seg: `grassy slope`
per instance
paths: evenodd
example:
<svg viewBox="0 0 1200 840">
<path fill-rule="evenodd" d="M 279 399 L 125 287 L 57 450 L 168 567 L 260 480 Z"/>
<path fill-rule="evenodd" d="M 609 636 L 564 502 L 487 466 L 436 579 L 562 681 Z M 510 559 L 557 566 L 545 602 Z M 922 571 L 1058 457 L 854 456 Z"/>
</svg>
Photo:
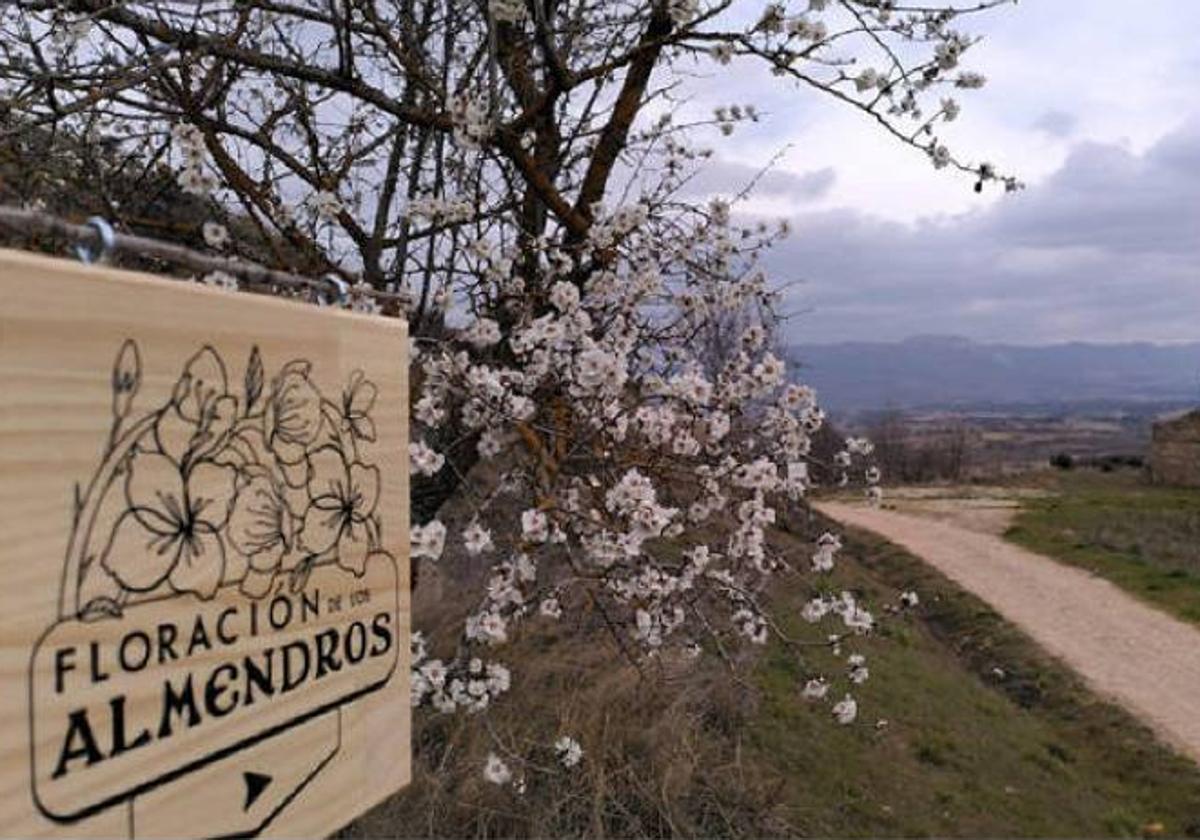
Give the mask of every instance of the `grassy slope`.
<svg viewBox="0 0 1200 840">
<path fill-rule="evenodd" d="M 908 586 L 923 594 L 920 621 L 892 621 L 870 645 L 879 654 L 860 703 L 868 722 L 882 717 L 890 722 L 883 731 L 831 729 L 792 699 L 787 659 L 775 651 L 760 672 L 767 700 L 755 727 L 768 760 L 806 780 L 791 787 L 794 822 L 805 834 L 1007 836 L 1130 835 L 1160 822 L 1166 834 L 1200 834 L 1200 770 L 1166 750 L 1122 711 L 1095 698 L 1074 677 L 982 603 L 900 549 L 873 537 L 855 534 L 858 585 L 883 597 Z"/>
<path fill-rule="evenodd" d="M 1200 769 L 1164 749 L 1124 713 L 1088 694 L 1079 682 L 978 601 L 892 545 L 855 534 L 837 580 L 880 602 L 911 586 L 923 599 L 915 617 L 889 619 L 885 630 L 857 647 L 869 655 L 873 678 L 859 691 L 861 720 L 848 728 L 831 724 L 827 709 L 799 698 L 797 665 L 781 647 L 770 647 L 747 667 L 745 685 L 736 685 L 713 664 L 662 682 L 638 680 L 632 670 L 603 664 L 608 654 L 598 644 L 545 636 L 522 639 L 507 654 L 525 683 L 497 711 L 497 730 L 508 744 L 543 745 L 560 731 L 578 733 L 588 753 L 581 771 L 567 776 L 531 772 L 525 797 L 488 786 L 479 778 L 479 762 L 490 746 L 477 727 L 460 719 L 419 715 L 415 784 L 349 827 L 343 836 L 743 836 L 756 835 L 907 836 L 1104 836 L 1155 833 L 1200 835 Z M 790 615 L 807 594 L 797 586 L 777 592 L 777 606 Z"/>
<path fill-rule="evenodd" d="M 1200 623 L 1200 491 L 1146 485 L 1139 471 L 1100 472 L 1089 470 L 1046 475 L 1042 479 L 1056 495 L 1028 501 L 1006 536 L 1021 545 L 1091 571 L 1186 620 Z"/>
</svg>

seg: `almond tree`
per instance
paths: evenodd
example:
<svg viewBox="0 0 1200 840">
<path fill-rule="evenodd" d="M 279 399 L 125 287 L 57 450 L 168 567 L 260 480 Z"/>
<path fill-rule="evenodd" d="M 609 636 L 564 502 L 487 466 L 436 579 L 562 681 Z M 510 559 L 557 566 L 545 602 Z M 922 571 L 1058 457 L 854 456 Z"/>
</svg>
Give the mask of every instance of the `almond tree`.
<svg viewBox="0 0 1200 840">
<path fill-rule="evenodd" d="M 413 342 L 413 557 L 434 562 L 450 538 L 495 565 L 452 657 L 418 662 L 413 699 L 443 709 L 482 709 L 509 685 L 504 666 L 477 660 L 478 651 L 505 642 L 523 620 L 554 620 L 567 608 L 588 608 L 630 659 L 707 647 L 727 657 L 737 641 L 785 637 L 762 605 L 762 593 L 774 574 L 814 574 L 807 620 L 837 622 L 835 637 L 871 630 L 873 616 L 848 593 L 826 592 L 820 580 L 841 544 L 833 534 L 821 534 L 806 557 L 782 556 L 769 548 L 764 533 L 789 506 L 801 505 L 809 488 L 810 441 L 824 419 L 811 390 L 790 380 L 768 342 L 780 298 L 759 259 L 788 229 L 738 212 L 738 200 L 687 201 L 680 193 L 711 153 L 696 142 L 769 116 L 744 102 L 698 116 L 683 104 L 702 81 L 762 65 L 788 90 L 833 98 L 938 167 L 959 170 L 976 186 L 1018 187 L 986 163 L 968 163 L 947 150 L 939 129 L 960 114 L 956 94 L 982 86 L 984 78 L 959 66 L 973 40 L 959 26 L 1008 0 L 963 3 L 893 0 L 338 0 L 19 0 L 0 9 L 0 101 L 19 129 L 87 138 L 139 173 L 170 171 L 187 191 L 208 196 L 236 237 L 212 227 L 211 245 L 354 283 L 361 305 L 371 309 L 370 289 L 410 292 L 409 318 Z M 836 459 L 844 477 L 877 488 L 868 442 L 852 440 Z M 479 516 L 461 533 L 447 535 L 437 511 L 455 493 L 469 496 Z M 850 695 L 812 673 L 805 693 L 831 699 L 836 720 L 853 721 L 856 707 Z M 490 488 L 465 479 L 480 459 L 498 459 L 502 478 Z M 521 515 L 498 523 L 491 511 L 503 494 L 517 494 Z M 109 215 L 121 225 L 145 223 L 115 202 Z M 867 671 L 857 666 L 837 679 L 859 683 Z M 512 777 L 493 765 L 488 778 Z"/>
</svg>

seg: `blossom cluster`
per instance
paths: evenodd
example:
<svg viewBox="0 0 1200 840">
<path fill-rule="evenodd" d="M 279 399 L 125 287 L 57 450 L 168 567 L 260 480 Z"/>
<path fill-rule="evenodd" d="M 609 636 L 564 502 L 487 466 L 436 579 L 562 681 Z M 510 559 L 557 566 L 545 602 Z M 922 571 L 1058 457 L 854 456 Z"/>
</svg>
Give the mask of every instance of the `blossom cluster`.
<svg viewBox="0 0 1200 840">
<path fill-rule="evenodd" d="M 736 53 L 769 57 L 774 74 L 793 78 L 858 102 L 859 106 L 893 127 L 898 136 L 925 152 L 937 169 L 953 165 L 975 173 L 980 183 L 997 179 L 1010 191 L 1022 186 L 1015 178 L 998 176 L 991 164 L 959 165 L 947 145 L 936 135 L 935 123 L 955 121 L 962 107 L 954 97 L 942 97 L 936 109 L 926 102 L 927 95 L 938 89 L 975 90 L 987 83 L 983 74 L 962 68 L 963 59 L 976 40 L 956 27 L 961 18 L 999 4 L 982 2 L 972 7 L 910 6 L 885 0 L 833 3 L 828 0 L 812 0 L 806 5 L 781 2 L 767 2 L 756 20 L 737 42 L 720 42 L 708 50 L 718 64 L 728 64 Z M 856 51 L 846 48 L 861 42 L 883 47 L 893 37 L 899 46 L 882 48 L 880 65 L 860 66 Z M 897 56 L 914 54 L 920 46 L 927 50 L 924 58 L 908 65 Z M 812 73 L 813 64 L 830 70 L 828 77 Z M 733 125 L 720 121 L 722 132 L 729 133 Z M 899 128 L 899 121 L 908 121 L 916 128 Z"/>
<path fill-rule="evenodd" d="M 486 758 L 482 772 L 484 779 L 495 786 L 511 785 L 516 793 L 525 794 L 527 787 L 525 777 L 515 774 L 508 762 L 492 751 Z M 577 767 L 583 759 L 584 752 L 578 741 L 571 736 L 563 735 L 554 742 L 553 748 L 558 764 L 567 771 Z"/>
<path fill-rule="evenodd" d="M 718 16 L 722 3 L 668 0 L 649 15 L 623 3 L 542 4 L 519 0 L 444 0 L 422 5 L 426 26 L 415 29 L 397 4 L 349 4 L 344 15 L 322 4 L 194 4 L 133 0 L 81 19 L 62 11 L 0 10 L 2 90 L 27 103 L 35 123 L 68 127 L 97 148 L 102 140 L 133 160 L 167 160 L 184 190 L 224 200 L 272 245 L 323 273 L 361 272 L 372 281 L 349 288 L 353 308 L 377 311 L 370 287 L 411 291 L 413 487 L 455 488 L 471 512 L 459 523 L 422 510 L 410 531 L 413 563 L 434 564 L 450 546 L 487 570 L 452 654 L 414 656 L 413 702 L 437 709 L 483 711 L 507 691 L 512 675 L 492 656 L 525 627 L 565 621 L 605 632 L 630 659 L 688 661 L 703 649 L 736 658 L 735 645 L 786 639 L 765 605 L 771 583 L 782 574 L 808 575 L 817 594 L 801 610 L 813 640 L 832 649 L 875 626 L 870 604 L 828 582 L 842 545 L 836 534 L 814 533 L 803 547 L 781 547 L 775 528 L 794 524 L 816 480 L 863 486 L 878 501 L 880 480 L 869 442 L 853 437 L 825 464 L 814 453 L 814 440 L 829 431 L 816 394 L 798 380 L 774 342 L 782 300 L 764 271 L 762 255 L 789 232 L 725 198 L 689 199 L 688 181 L 715 151 L 690 143 L 689 128 L 703 124 L 722 136 L 763 117 L 755 103 L 727 104 L 688 122 L 681 62 L 708 55 L 717 67 L 755 61 L 779 77 L 858 109 L 938 166 L 1016 187 L 987 163 L 963 165 L 940 132 L 961 114 L 960 98 L 986 81 L 965 66 L 974 42 L 961 22 L 999 2 L 909 4 L 885 0 L 762 0 Z M 859 712 L 852 693 L 868 673 L 850 658 L 843 673 L 804 674 L 802 696 L 830 701 L 835 719 L 849 724 Z M 501 753 L 488 762 L 488 778 L 518 789 L 526 782 Z M 620 93 L 646 56 L 655 64 L 632 105 Z M 555 745 L 564 766 L 579 762 L 578 743 Z M 227 249 L 227 233 L 204 229 L 209 248 Z M 233 289 L 236 279 L 215 271 L 204 282 Z M 164 68 L 172 83 L 144 74 L 144 67 Z M 917 594 L 905 592 L 899 607 L 916 608 Z"/>
<path fill-rule="evenodd" d="M 450 97 L 448 104 L 448 111 L 453 124 L 454 139 L 457 144 L 468 149 L 479 149 L 491 131 L 491 122 L 485 106 L 481 101 L 465 94 L 457 94 Z"/>
<path fill-rule="evenodd" d="M 477 657 L 472 657 L 463 662 L 445 662 L 441 659 L 429 658 L 425 640 L 419 630 L 412 635 L 412 671 L 410 683 L 412 705 L 417 706 L 427 702 L 440 712 L 449 713 L 460 709 L 470 712 L 480 712 L 487 708 L 492 701 L 508 692 L 511 686 L 511 674 L 508 668 L 499 662 L 485 662 Z"/>
<path fill-rule="evenodd" d="M 171 134 L 174 145 L 182 160 L 177 176 L 179 185 L 188 192 L 205 195 L 217 188 L 217 179 L 206 167 L 207 154 L 204 137 L 200 129 L 190 123 L 180 122 L 173 127 Z"/>
<path fill-rule="evenodd" d="M 812 488 L 812 441 L 825 422 L 814 390 L 790 379 L 785 361 L 771 349 L 770 324 L 757 316 L 776 302 L 756 264 L 760 254 L 781 238 L 781 230 L 739 227 L 728 203 L 715 201 L 698 211 L 689 231 L 664 255 L 646 204 L 591 208 L 594 219 L 582 254 L 546 237 L 533 245 L 542 283 L 504 310 L 515 326 L 500 329 L 495 301 L 513 301 L 511 277 L 481 272 L 476 309 L 451 340 L 421 346 L 411 459 L 415 476 L 437 476 L 449 458 L 430 443 L 446 423 L 464 430 L 477 459 L 493 461 L 500 472 L 494 491 L 456 534 L 437 519 L 413 527 L 412 554 L 423 562 L 435 561 L 449 542 L 491 564 L 483 594 L 465 623 L 456 657 L 414 665 L 414 701 L 441 709 L 481 710 L 492 700 L 483 651 L 506 644 L 526 621 L 559 621 L 566 611 L 587 603 L 630 656 L 656 658 L 673 651 L 691 659 L 714 636 L 723 648 L 739 640 L 758 645 L 778 637 L 762 597 L 775 575 L 804 570 L 788 552 L 771 547 L 770 530 Z M 875 619 L 849 592 L 805 606 L 808 621 L 839 618 L 844 632 L 868 633 Z M 698 341 L 716 320 L 738 317 L 742 326 L 731 347 L 716 357 Z M 877 477 L 867 465 L 870 442 L 852 437 L 836 459 L 845 482 L 860 463 L 860 476 Z M 521 255 L 497 242 L 475 242 L 469 246 L 482 266 L 514 264 Z M 812 543 L 811 568 L 829 571 L 842 543 L 828 532 Z M 536 502 L 506 516 L 489 512 L 489 499 L 513 491 Z M 582 261 L 601 265 L 581 282 L 573 280 Z M 866 668 L 852 668 L 845 676 L 848 686 L 863 682 Z"/>
</svg>

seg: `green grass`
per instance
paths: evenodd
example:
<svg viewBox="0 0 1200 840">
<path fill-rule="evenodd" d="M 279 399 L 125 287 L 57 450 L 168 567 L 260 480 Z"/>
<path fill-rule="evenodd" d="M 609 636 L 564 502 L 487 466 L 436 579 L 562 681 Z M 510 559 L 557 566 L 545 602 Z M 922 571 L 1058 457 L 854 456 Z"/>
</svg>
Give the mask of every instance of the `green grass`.
<svg viewBox="0 0 1200 840">
<path fill-rule="evenodd" d="M 1043 479 L 1055 494 L 1046 498 L 1028 500 L 1005 537 L 1020 545 L 1090 571 L 1185 620 L 1200 623 L 1200 490 L 1169 488 L 1148 485 L 1136 471 L 1105 473 L 1088 470 L 1049 475 Z"/>
<path fill-rule="evenodd" d="M 1158 822 L 1167 835 L 1200 835 L 1200 769 L 1161 746 L 1147 730 L 1119 709 L 1097 699 L 1071 674 L 986 606 L 899 548 L 857 531 L 849 545 L 854 557 L 848 583 L 878 601 L 910 587 L 923 596 L 918 619 L 889 618 L 880 633 L 862 645 L 873 664 L 871 680 L 859 690 L 860 723 L 838 728 L 795 697 L 795 666 L 782 647 L 772 647 L 757 673 L 764 702 L 749 729 L 760 758 L 796 780 L 786 788 L 788 821 L 803 835 L 869 836 L 1137 836 Z"/>
<path fill-rule="evenodd" d="M 798 694 L 808 667 L 834 673 L 845 665 L 817 647 L 802 666 L 786 648 L 774 643 L 743 663 L 736 680 L 715 660 L 690 670 L 641 679 L 633 669 L 615 662 L 602 637 L 565 629 L 525 636 L 498 653 L 514 667 L 514 691 L 495 709 L 492 725 L 497 736 L 553 766 L 544 744 L 558 732 L 571 732 L 584 743 L 585 762 L 572 774 L 531 772 L 524 796 L 483 783 L 478 768 L 494 742 L 475 719 L 419 713 L 414 720 L 414 783 L 343 831 L 341 837 L 747 837 L 752 836 L 943 837 L 1200 836 L 1200 768 L 1161 745 L 1149 731 L 1120 709 L 1093 696 L 1074 676 L 981 602 L 905 552 L 873 536 L 852 531 L 832 586 L 853 589 L 877 608 L 911 587 L 922 599 L 915 613 L 885 618 L 879 632 L 850 646 L 867 655 L 872 678 L 857 690 L 860 720 L 846 728 L 831 722 L 828 704 L 812 704 Z M 772 599 L 791 631 L 800 631 L 799 607 L 809 595 L 805 582 L 781 586 Z M 794 556 L 803 556 L 808 543 L 780 531 L 771 539 Z"/>
</svg>

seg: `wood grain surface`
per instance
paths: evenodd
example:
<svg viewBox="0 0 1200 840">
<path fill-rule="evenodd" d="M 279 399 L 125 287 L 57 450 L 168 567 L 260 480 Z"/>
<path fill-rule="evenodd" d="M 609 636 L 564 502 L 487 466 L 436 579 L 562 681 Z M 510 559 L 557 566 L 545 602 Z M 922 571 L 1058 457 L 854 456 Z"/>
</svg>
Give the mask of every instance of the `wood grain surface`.
<svg viewBox="0 0 1200 840">
<path fill-rule="evenodd" d="M 410 781 L 407 332 L 405 323 L 15 252 L 0 251 L 0 677 L 0 835 L 94 837 L 324 836 Z"/>
</svg>

